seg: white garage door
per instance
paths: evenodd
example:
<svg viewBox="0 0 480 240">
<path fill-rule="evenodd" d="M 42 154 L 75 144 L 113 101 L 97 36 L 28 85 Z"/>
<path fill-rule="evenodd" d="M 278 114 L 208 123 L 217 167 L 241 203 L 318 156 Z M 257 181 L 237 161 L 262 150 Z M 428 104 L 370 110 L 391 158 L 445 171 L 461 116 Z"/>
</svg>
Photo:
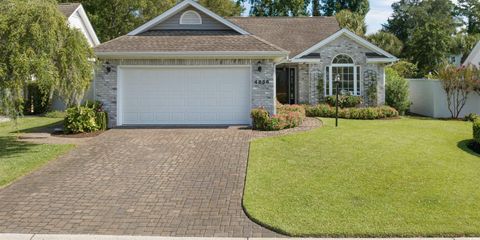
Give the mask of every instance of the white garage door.
<svg viewBox="0 0 480 240">
<path fill-rule="evenodd" d="M 224 67 L 213 66 L 211 67 L 120 67 L 119 74 L 119 125 L 154 124 L 250 124 L 250 67 L 240 66 Z"/>
</svg>

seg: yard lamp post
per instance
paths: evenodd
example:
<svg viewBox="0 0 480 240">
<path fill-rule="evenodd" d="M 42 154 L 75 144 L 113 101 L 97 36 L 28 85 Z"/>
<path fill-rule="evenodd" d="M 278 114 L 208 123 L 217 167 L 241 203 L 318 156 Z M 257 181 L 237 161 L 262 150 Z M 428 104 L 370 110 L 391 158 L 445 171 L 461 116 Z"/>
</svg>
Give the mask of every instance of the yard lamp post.
<svg viewBox="0 0 480 240">
<path fill-rule="evenodd" d="M 338 127 L 338 107 L 339 91 L 340 80 L 340 76 L 341 75 L 337 74 L 334 82 L 336 89 L 336 98 L 335 105 L 336 109 L 335 116 L 335 127 Z"/>
</svg>

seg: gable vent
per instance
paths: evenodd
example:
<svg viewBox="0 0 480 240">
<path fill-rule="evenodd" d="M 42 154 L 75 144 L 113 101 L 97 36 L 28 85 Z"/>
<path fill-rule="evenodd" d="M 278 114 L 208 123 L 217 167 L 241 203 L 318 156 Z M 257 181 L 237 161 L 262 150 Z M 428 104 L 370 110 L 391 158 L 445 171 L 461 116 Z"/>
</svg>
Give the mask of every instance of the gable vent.
<svg viewBox="0 0 480 240">
<path fill-rule="evenodd" d="M 191 10 L 184 12 L 181 16 L 180 20 L 180 24 L 185 25 L 195 25 L 202 24 L 202 19 L 200 15 L 196 11 Z"/>
</svg>

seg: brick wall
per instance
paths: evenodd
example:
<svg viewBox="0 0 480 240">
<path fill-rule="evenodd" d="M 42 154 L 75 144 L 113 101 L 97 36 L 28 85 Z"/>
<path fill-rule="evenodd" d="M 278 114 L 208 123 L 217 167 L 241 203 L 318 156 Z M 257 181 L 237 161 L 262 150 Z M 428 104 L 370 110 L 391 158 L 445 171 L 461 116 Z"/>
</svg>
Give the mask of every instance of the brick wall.
<svg viewBox="0 0 480 240">
<path fill-rule="evenodd" d="M 251 98 L 252 108 L 261 107 L 265 107 L 272 115 L 275 111 L 274 84 L 275 67 L 273 62 L 269 60 L 237 59 L 216 60 L 212 59 L 140 59 L 136 60 L 132 59 L 116 60 L 101 60 L 102 65 L 97 68 L 95 83 L 95 99 L 101 101 L 104 105 L 105 109 L 109 114 L 110 127 L 116 126 L 117 116 L 117 67 L 123 65 L 182 65 L 186 66 L 191 65 L 250 65 L 252 70 L 251 77 Z M 110 67 L 111 71 L 107 74 L 106 66 Z M 258 67 L 261 67 L 261 71 L 258 71 Z"/>
<path fill-rule="evenodd" d="M 318 103 L 319 99 L 323 97 L 324 93 L 318 91 L 319 77 L 324 81 L 325 67 L 331 64 L 334 57 L 340 54 L 346 54 L 353 58 L 355 65 L 361 67 L 360 78 L 360 90 L 362 95 L 365 99 L 367 105 L 381 105 L 385 103 L 385 89 L 384 68 L 384 64 L 367 64 L 365 53 L 372 51 L 358 44 L 347 37 L 339 37 L 339 38 L 320 48 L 316 53 L 320 53 L 321 58 L 318 63 L 301 63 L 298 65 L 299 73 L 298 85 L 299 91 L 298 101 L 301 103 L 307 103 L 314 104 Z M 376 84 L 377 93 L 376 102 L 372 102 L 367 96 L 367 89 L 372 84 Z M 373 82 L 369 79 L 365 80 L 364 77 L 366 71 L 375 72 L 377 76 L 377 80 Z"/>
</svg>

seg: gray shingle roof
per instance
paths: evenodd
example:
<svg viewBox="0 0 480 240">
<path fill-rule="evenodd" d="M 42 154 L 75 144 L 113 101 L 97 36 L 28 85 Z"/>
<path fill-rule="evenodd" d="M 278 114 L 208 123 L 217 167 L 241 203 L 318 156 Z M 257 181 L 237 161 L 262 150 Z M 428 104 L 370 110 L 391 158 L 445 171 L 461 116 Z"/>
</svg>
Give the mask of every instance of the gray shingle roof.
<svg viewBox="0 0 480 240">
<path fill-rule="evenodd" d="M 170 52 L 197 51 L 199 52 L 210 51 L 286 51 L 257 37 L 252 35 L 241 35 L 233 32 L 223 31 L 149 31 L 136 36 L 125 35 L 107 42 L 95 47 L 95 52 Z"/>
<path fill-rule="evenodd" d="M 290 52 L 290 57 L 296 56 L 314 45 L 340 30 L 339 25 L 335 17 L 235 17 L 227 19 L 248 32 L 257 36 Z"/>
<path fill-rule="evenodd" d="M 102 44 L 95 48 L 95 52 L 192 52 L 196 51 L 200 52 L 205 51 L 275 51 L 290 52 L 290 57 L 295 56 L 340 30 L 338 23 L 334 17 L 237 17 L 227 19 L 253 35 L 241 35 L 234 31 L 226 31 L 218 30 L 214 31 L 202 30 L 156 30 L 150 31 L 134 36 L 122 36 Z"/>
<path fill-rule="evenodd" d="M 71 16 L 74 12 L 81 4 L 79 3 L 60 3 L 58 6 L 59 9 L 61 13 L 65 15 L 67 18 Z"/>
</svg>

